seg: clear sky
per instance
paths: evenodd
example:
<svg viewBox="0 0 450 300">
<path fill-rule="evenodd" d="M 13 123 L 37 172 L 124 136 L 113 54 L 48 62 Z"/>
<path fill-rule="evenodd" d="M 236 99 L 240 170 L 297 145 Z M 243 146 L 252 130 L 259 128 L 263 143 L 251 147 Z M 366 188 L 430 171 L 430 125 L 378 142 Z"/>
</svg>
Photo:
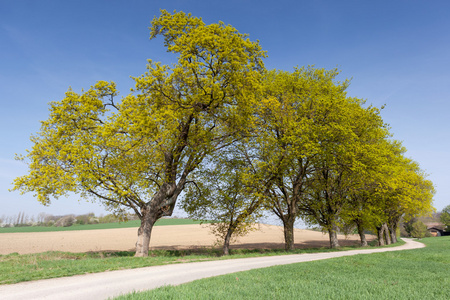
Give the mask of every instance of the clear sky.
<svg viewBox="0 0 450 300">
<path fill-rule="evenodd" d="M 366 99 L 368 103 L 379 107 L 387 104 L 381 115 L 390 126 L 395 139 L 401 140 L 408 150 L 407 156 L 413 158 L 428 173 L 436 188 L 434 206 L 439 210 L 450 204 L 450 116 L 450 0 L 419 1 L 411 0 L 381 1 L 311 0 L 283 1 L 250 0 L 142 1 L 84 0 L 50 1 L 0 0 L 0 126 L 1 130 L 0 153 L 0 215 L 17 215 L 20 211 L 33 216 L 43 212 L 59 215 L 65 214 L 104 213 L 103 207 L 97 203 L 78 202 L 78 196 L 56 200 L 48 207 L 41 206 L 30 194 L 21 195 L 17 192 L 8 192 L 14 177 L 26 174 L 27 166 L 14 160 L 14 153 L 24 154 L 31 146 L 29 136 L 39 130 L 40 122 L 48 118 L 48 102 L 61 100 L 69 87 L 78 92 L 89 87 L 99 80 L 115 81 L 122 95 L 127 95 L 134 82 L 129 77 L 144 74 L 147 59 L 168 63 L 174 58 L 165 52 L 160 38 L 150 41 L 148 28 L 152 19 L 161 9 L 189 12 L 209 23 L 221 21 L 249 34 L 251 39 L 259 41 L 268 54 L 265 64 L 268 69 L 292 70 L 296 66 L 312 65 L 329 69 L 338 67 L 342 72 L 341 79 L 353 78 L 348 95 Z"/>
</svg>

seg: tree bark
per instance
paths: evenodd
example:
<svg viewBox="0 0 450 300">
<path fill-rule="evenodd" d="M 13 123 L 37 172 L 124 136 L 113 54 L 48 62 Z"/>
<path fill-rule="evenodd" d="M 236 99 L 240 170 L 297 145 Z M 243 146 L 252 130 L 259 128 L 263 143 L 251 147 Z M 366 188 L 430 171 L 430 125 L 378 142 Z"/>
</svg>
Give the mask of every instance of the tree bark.
<svg viewBox="0 0 450 300">
<path fill-rule="evenodd" d="M 398 242 L 396 233 L 397 229 L 397 226 L 395 225 L 391 225 L 390 227 L 389 225 L 390 238 L 391 236 L 392 243 L 396 243 Z"/>
<path fill-rule="evenodd" d="M 329 229 L 329 230 L 330 248 L 334 249 L 340 247 L 337 236 L 337 229 L 336 225 L 333 224 Z"/>
<path fill-rule="evenodd" d="M 387 246 L 388 245 L 390 245 L 392 243 L 391 240 L 388 227 L 386 223 L 383 223 L 382 228 L 383 226 L 383 231 L 385 238 Z"/>
<path fill-rule="evenodd" d="M 224 240 L 223 251 L 223 255 L 225 256 L 229 255 L 229 248 L 232 235 L 233 231 L 233 229 L 229 228 L 226 235 Z"/>
<path fill-rule="evenodd" d="M 392 216 L 389 220 L 387 225 L 390 235 L 390 237 L 392 241 L 392 243 L 397 243 L 397 229 L 401 216 L 397 216 Z"/>
<path fill-rule="evenodd" d="M 378 245 L 379 246 L 384 246 L 385 244 L 384 233 L 384 229 L 381 225 L 380 227 L 376 227 L 377 231 Z"/>
<path fill-rule="evenodd" d="M 141 211 L 141 225 L 138 230 L 138 237 L 136 245 L 136 250 L 135 257 L 148 257 L 150 239 L 152 230 L 155 222 L 157 221 L 158 217 L 157 212 L 153 211 L 147 207 L 144 207 Z"/>
<path fill-rule="evenodd" d="M 173 183 L 164 183 L 159 190 L 149 202 L 144 204 L 140 208 L 140 213 L 136 211 L 139 216 L 142 224 L 138 230 L 138 239 L 136 245 L 136 250 L 135 257 L 144 257 L 148 256 L 150 239 L 154 223 L 163 216 L 171 216 L 173 212 L 176 202 L 178 196 L 181 192 L 184 186 L 188 172 L 185 172 L 177 184 Z"/>
<path fill-rule="evenodd" d="M 360 241 L 361 248 L 362 247 L 367 247 L 368 245 L 364 231 L 364 228 L 361 221 L 356 221 L 358 233 L 359 233 L 361 243 Z"/>
<path fill-rule="evenodd" d="M 292 216 L 287 216 L 286 221 L 283 222 L 284 228 L 285 245 L 285 249 L 286 251 L 290 251 L 294 249 L 294 226 L 295 218 Z"/>
</svg>

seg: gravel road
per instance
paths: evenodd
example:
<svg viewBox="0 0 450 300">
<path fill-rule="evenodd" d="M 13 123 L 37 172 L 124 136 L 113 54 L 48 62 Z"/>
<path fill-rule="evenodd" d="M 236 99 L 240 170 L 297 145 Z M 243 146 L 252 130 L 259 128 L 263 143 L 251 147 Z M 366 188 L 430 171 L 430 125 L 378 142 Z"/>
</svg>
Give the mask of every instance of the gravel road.
<svg viewBox="0 0 450 300">
<path fill-rule="evenodd" d="M 203 278 L 259 268 L 339 257 L 360 254 L 364 254 L 422 248 L 424 244 L 404 238 L 406 244 L 398 247 L 374 249 L 363 249 L 329 253 L 302 254 L 226 260 L 169 265 L 107 272 L 52 279 L 41 280 L 8 285 L 0 285 L 0 296 L 1 300 L 14 299 L 61 299 L 70 300 L 105 299 L 134 291 L 147 290 L 167 285 L 176 285 Z"/>
</svg>

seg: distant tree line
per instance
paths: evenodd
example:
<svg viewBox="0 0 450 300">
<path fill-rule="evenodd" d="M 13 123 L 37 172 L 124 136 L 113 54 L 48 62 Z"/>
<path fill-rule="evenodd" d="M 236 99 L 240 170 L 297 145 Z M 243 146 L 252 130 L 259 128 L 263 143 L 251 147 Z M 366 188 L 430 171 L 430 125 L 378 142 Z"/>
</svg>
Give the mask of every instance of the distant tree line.
<svg viewBox="0 0 450 300">
<path fill-rule="evenodd" d="M 29 215 L 23 212 L 19 212 L 18 216 L 6 216 L 4 215 L 0 217 L 0 227 L 23 227 L 30 226 L 63 227 L 69 227 L 73 225 L 100 224 L 121 222 L 127 220 L 131 220 L 137 217 L 133 215 L 128 215 L 125 220 L 123 215 L 119 216 L 112 214 L 102 215 L 97 217 L 94 213 L 90 213 L 81 215 L 67 214 L 69 215 L 56 216 L 51 214 L 39 213 L 37 216 Z"/>
</svg>

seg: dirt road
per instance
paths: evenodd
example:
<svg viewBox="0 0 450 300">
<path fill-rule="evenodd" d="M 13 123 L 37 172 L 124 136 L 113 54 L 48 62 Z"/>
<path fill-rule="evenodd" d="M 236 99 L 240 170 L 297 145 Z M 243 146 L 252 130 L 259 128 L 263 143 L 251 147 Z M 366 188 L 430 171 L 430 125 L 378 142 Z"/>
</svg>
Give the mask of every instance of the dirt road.
<svg viewBox="0 0 450 300">
<path fill-rule="evenodd" d="M 215 276 L 258 268 L 338 257 L 360 254 L 421 248 L 423 244 L 405 238 L 406 245 L 397 247 L 373 249 L 365 249 L 337 252 L 289 255 L 239 259 L 169 265 L 91 274 L 21 283 L 17 284 L 0 286 L 0 293 L 2 300 L 29 299 L 58 299 L 73 300 L 105 299 L 134 291 L 147 290 L 170 284 L 175 285 L 184 283 L 203 278 Z"/>
</svg>

